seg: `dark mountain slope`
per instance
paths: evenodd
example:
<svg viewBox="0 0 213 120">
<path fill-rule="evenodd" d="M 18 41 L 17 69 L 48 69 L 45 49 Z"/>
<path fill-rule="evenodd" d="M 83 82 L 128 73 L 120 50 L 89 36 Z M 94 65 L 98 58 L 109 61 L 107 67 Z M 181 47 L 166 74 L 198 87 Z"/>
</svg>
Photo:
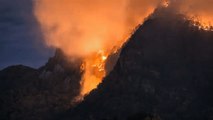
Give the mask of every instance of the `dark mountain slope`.
<svg viewBox="0 0 213 120">
<path fill-rule="evenodd" d="M 75 60 L 70 63 L 60 50 L 57 50 L 55 56 L 49 59 L 46 65 L 37 70 L 35 69 L 20 65 L 16 66 L 12 66 L 0 71 L 0 120 L 46 120 L 52 118 L 56 115 L 72 107 L 74 98 L 79 95 L 80 89 L 80 83 L 82 72 L 80 69 L 81 64 L 81 60 Z"/>
<path fill-rule="evenodd" d="M 28 78 L 32 78 L 32 76 L 34 76 L 38 75 L 38 74 L 37 70 L 32 68 L 20 65 L 16 65 L 18 66 L 13 66 L 3 69 L 0 73 L 1 82 L 0 87 L 0 91 L 4 91 L 6 89 L 11 89 L 15 87 L 22 86 L 22 84 L 24 84 L 28 82 Z M 18 79 L 20 80 L 13 80 L 15 79 L 19 78 Z"/>
<path fill-rule="evenodd" d="M 213 120 L 213 97 L 212 93 L 213 89 L 213 32 L 199 29 L 199 27 L 193 26 L 193 22 L 186 19 L 183 15 L 177 14 L 166 8 L 159 8 L 154 13 L 144 24 L 139 27 L 124 46 L 122 49 L 120 56 L 116 65 L 110 74 L 104 79 L 103 83 L 99 85 L 97 89 L 90 93 L 81 104 L 74 109 L 70 110 L 66 115 L 60 117 L 60 119 L 73 120 L 118 120 L 132 119 L 142 120 L 143 118 L 150 119 L 143 116 L 150 116 L 156 119 L 169 120 Z"/>
</svg>

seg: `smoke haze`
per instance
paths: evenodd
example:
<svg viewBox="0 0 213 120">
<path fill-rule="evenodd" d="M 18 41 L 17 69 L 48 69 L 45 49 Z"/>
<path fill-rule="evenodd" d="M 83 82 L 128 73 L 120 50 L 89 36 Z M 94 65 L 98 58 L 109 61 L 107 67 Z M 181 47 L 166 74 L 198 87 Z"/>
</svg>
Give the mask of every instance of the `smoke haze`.
<svg viewBox="0 0 213 120">
<path fill-rule="evenodd" d="M 61 48 L 66 54 L 74 56 L 85 56 L 100 50 L 108 50 L 124 41 L 135 26 L 143 21 L 143 19 L 149 15 L 159 3 L 159 0 L 153 0 L 149 1 L 141 0 L 94 0 L 37 0 L 35 7 L 35 13 L 43 29 L 47 44 L 54 47 Z"/>
</svg>

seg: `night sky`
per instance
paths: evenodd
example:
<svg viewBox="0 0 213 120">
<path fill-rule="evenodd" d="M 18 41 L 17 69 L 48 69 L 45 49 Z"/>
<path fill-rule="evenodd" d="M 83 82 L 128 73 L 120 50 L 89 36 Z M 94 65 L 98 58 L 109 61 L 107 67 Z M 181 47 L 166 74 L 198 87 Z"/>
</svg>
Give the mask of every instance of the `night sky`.
<svg viewBox="0 0 213 120">
<path fill-rule="evenodd" d="M 53 55 L 54 50 L 49 48 L 45 46 L 41 31 L 34 15 L 33 14 L 33 0 L 0 0 L 0 69 L 7 67 L 7 66 L 21 64 L 29 66 L 38 68 L 39 67 L 47 62 L 48 58 Z"/>
</svg>

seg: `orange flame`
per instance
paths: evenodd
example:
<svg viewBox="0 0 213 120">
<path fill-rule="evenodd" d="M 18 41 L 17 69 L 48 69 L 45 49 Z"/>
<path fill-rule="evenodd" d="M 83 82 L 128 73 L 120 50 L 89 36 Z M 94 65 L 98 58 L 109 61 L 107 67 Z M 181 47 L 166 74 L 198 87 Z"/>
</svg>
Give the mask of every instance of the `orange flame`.
<svg viewBox="0 0 213 120">
<path fill-rule="evenodd" d="M 121 48 L 123 44 L 127 39 L 130 36 L 128 36 L 115 44 L 117 45 L 115 46 L 109 50 L 99 50 L 98 52 L 86 57 L 84 60 L 84 64 L 82 66 L 82 70 L 85 71 L 85 72 L 82 79 L 81 83 L 82 87 L 81 90 L 81 94 L 79 95 L 83 96 L 87 95 L 89 92 L 96 88 L 101 83 L 103 79 L 106 75 L 105 65 L 109 55 L 113 53 L 117 53 L 120 48 Z"/>
<path fill-rule="evenodd" d="M 200 29 L 208 31 L 212 31 L 213 29 L 212 22 L 211 18 L 205 17 L 200 18 L 198 17 L 190 17 L 192 18 L 188 18 L 191 19 L 193 21 L 193 25 L 198 27 Z"/>
<path fill-rule="evenodd" d="M 108 55 L 102 50 L 99 50 L 101 51 L 97 51 L 99 52 L 89 57 L 85 58 L 85 63 L 83 65 L 83 69 L 85 70 L 85 74 L 84 75 L 81 83 L 82 85 L 81 95 L 83 95 L 87 94 L 92 90 L 96 88 L 101 81 L 103 77 L 104 77 L 106 73 L 105 72 L 105 62 L 107 58 Z"/>
</svg>

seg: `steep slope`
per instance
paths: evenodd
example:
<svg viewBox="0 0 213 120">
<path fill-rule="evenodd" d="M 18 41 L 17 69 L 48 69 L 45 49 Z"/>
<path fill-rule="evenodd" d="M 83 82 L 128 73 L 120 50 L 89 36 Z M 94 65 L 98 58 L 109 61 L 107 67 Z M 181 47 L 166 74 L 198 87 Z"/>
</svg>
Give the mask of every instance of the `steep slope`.
<svg viewBox="0 0 213 120">
<path fill-rule="evenodd" d="M 213 32 L 203 30 L 198 27 L 194 26 L 192 21 L 188 20 L 182 15 L 176 13 L 166 8 L 159 8 L 154 13 L 144 24 L 139 27 L 123 47 L 117 63 L 111 73 L 104 79 L 103 83 L 99 85 L 97 89 L 90 93 L 80 105 L 66 113 L 66 115 L 60 116 L 60 119 L 73 120 L 126 120 L 124 119 L 132 120 L 150 119 L 145 116 L 157 119 L 168 120 L 209 120 L 213 119 L 213 94 L 212 96 L 213 87 Z"/>
<path fill-rule="evenodd" d="M 49 59 L 46 65 L 37 70 L 35 69 L 20 65 L 16 66 L 12 66 L 0 71 L 0 119 L 3 120 L 46 120 L 54 117 L 57 113 L 63 112 L 71 107 L 74 99 L 80 92 L 80 83 L 82 71 L 80 70 L 81 62 L 80 60 L 76 60 L 72 62 L 67 61 L 67 59 L 60 50 L 57 50 L 55 56 Z"/>
</svg>

